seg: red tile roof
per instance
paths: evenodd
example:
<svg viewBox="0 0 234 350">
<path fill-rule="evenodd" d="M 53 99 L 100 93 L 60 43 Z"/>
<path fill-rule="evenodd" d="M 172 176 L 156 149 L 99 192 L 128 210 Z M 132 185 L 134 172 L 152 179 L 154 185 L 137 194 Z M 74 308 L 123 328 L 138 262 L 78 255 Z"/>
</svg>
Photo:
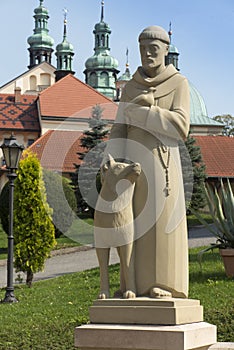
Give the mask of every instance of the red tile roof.
<svg viewBox="0 0 234 350">
<path fill-rule="evenodd" d="M 28 148 L 34 153 L 36 153 L 40 161 L 42 167 L 51 170 L 65 173 L 74 172 L 75 168 L 74 163 L 79 165 L 80 161 L 78 157 L 77 152 L 83 152 L 84 148 L 80 146 L 80 138 L 83 134 L 78 131 L 69 131 L 53 130 L 49 130 L 43 135 L 35 142 Z"/>
<path fill-rule="evenodd" d="M 57 82 L 40 93 L 39 97 L 41 117 L 62 117 L 85 118 L 90 118 L 92 107 L 99 103 L 104 110 L 103 115 L 104 119 L 115 120 L 117 109 L 117 104 L 91 87 L 70 74 L 69 74 Z"/>
<path fill-rule="evenodd" d="M 10 130 L 37 131 L 39 132 L 41 128 L 40 127 L 38 115 L 38 111 L 36 102 L 37 96 L 33 95 L 20 95 L 20 102 L 15 102 L 15 94 L 0 94 L 0 130 Z"/>
<path fill-rule="evenodd" d="M 209 177 L 234 177 L 234 137 L 220 136 L 193 136 L 196 140 L 196 144 L 200 146 L 203 159 L 206 166 L 206 172 Z"/>
</svg>

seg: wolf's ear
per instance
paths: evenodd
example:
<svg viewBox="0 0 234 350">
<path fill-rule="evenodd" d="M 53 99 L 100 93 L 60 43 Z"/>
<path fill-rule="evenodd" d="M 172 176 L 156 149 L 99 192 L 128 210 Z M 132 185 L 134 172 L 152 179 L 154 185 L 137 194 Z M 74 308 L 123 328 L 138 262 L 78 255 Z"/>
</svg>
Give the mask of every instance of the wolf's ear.
<svg viewBox="0 0 234 350">
<path fill-rule="evenodd" d="M 112 154 L 108 154 L 107 157 L 107 158 L 110 163 L 110 165 L 114 164 L 115 162 L 114 158 L 110 155 Z"/>
<path fill-rule="evenodd" d="M 107 171 L 109 167 L 107 163 L 105 163 L 102 167 L 102 171 Z"/>
<path fill-rule="evenodd" d="M 107 170 L 108 170 L 108 168 L 113 166 L 115 164 L 115 160 L 114 159 L 111 155 L 112 154 L 107 153 L 109 154 L 106 154 L 103 160 L 103 164 L 104 164 L 102 167 L 104 171 Z"/>
</svg>

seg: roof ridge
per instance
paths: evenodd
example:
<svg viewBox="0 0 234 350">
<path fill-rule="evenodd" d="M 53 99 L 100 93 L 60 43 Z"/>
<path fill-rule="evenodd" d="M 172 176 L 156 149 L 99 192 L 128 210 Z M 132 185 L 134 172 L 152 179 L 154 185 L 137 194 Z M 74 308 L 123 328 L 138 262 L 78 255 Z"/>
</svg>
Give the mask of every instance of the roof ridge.
<svg viewBox="0 0 234 350">
<path fill-rule="evenodd" d="M 43 133 L 35 142 L 32 142 L 34 143 L 30 145 L 27 149 L 27 150 L 31 150 L 31 148 L 35 147 L 40 141 L 42 137 L 46 136 L 47 134 L 51 134 L 53 130 L 47 130 L 44 135 Z"/>
<path fill-rule="evenodd" d="M 56 84 L 56 86 L 63 82 L 64 80 L 68 79 L 68 77 L 73 79 L 85 86 L 87 88 L 91 90 L 97 94 L 98 94 L 104 98 L 108 103 L 113 102 L 111 103 L 115 104 L 115 102 L 109 98 L 92 87 L 79 79 L 72 74 L 70 73 L 68 74 L 53 84 L 42 91 L 40 92 L 39 96 L 43 95 L 46 91 L 51 90 Z"/>
<path fill-rule="evenodd" d="M 27 74 L 31 71 L 35 70 L 36 69 L 41 65 L 46 64 L 50 66 L 56 70 L 56 69 L 57 68 L 48 62 L 44 61 L 31 68 L 25 71 L 16 77 L 5 83 L 4 85 L 0 86 L 0 90 L 1 89 L 5 87 L 9 84 L 10 84 L 15 81 L 19 78 L 20 78 Z"/>
</svg>

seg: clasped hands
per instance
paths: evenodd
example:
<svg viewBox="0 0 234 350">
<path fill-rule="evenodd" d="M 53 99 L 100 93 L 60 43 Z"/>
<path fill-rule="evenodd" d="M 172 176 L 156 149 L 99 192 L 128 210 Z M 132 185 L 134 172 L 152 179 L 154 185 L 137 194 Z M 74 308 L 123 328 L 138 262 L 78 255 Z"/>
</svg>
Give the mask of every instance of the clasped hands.
<svg viewBox="0 0 234 350">
<path fill-rule="evenodd" d="M 142 126 L 146 124 L 148 114 L 152 105 L 154 105 L 154 96 L 153 94 L 154 90 L 151 90 L 144 93 L 144 92 L 133 99 L 128 103 L 124 110 L 124 113 L 129 123 L 130 124 L 138 126 Z"/>
</svg>

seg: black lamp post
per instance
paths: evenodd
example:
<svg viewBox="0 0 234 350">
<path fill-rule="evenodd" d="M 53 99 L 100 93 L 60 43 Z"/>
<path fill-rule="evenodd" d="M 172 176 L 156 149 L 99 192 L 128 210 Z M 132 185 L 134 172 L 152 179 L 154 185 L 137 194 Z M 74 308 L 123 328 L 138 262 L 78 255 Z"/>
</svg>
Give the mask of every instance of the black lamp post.
<svg viewBox="0 0 234 350">
<path fill-rule="evenodd" d="M 7 284 L 5 296 L 2 302 L 7 303 L 17 302 L 18 301 L 14 296 L 13 275 L 13 254 L 14 256 L 13 249 L 14 245 L 13 226 L 13 212 L 14 190 L 14 181 L 17 177 L 16 172 L 21 155 L 24 148 L 23 146 L 18 144 L 16 138 L 12 135 L 10 139 L 6 139 L 0 147 L 1 147 L 8 172 L 7 177 L 8 175 L 9 181 L 9 221 L 8 244 L 8 248 L 7 271 Z"/>
</svg>

